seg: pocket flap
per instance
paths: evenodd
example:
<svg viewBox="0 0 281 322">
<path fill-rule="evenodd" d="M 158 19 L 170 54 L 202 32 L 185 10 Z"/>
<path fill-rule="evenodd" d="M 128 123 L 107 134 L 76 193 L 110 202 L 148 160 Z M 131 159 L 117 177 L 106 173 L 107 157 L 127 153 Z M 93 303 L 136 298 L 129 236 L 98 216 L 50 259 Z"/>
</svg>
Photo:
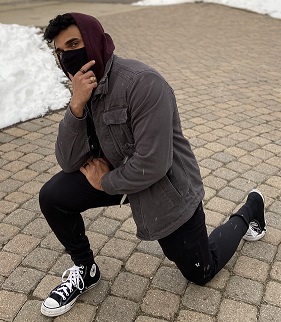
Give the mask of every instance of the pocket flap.
<svg viewBox="0 0 281 322">
<path fill-rule="evenodd" d="M 105 112 L 103 115 L 103 120 L 106 125 L 119 124 L 126 123 L 128 117 L 127 114 L 127 109 L 125 108 L 121 109 L 119 109 Z"/>
</svg>

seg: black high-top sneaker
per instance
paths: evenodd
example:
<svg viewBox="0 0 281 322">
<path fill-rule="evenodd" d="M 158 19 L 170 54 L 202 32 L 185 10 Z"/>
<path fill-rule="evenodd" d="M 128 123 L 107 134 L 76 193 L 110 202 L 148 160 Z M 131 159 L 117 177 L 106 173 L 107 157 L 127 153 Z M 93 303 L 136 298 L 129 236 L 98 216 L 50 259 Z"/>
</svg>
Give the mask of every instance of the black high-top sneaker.
<svg viewBox="0 0 281 322">
<path fill-rule="evenodd" d="M 75 265 L 64 272 L 62 276 L 62 283 L 52 290 L 49 295 L 47 299 L 42 303 L 41 308 L 41 313 L 47 316 L 52 317 L 60 315 L 65 313 L 70 310 L 75 303 L 78 297 L 83 293 L 93 287 L 96 286 L 100 279 L 100 272 L 98 267 L 95 263 L 89 266 L 82 266 L 84 265 L 77 266 Z"/>
<path fill-rule="evenodd" d="M 266 231 L 265 210 L 265 203 L 264 198 L 261 192 L 255 189 L 253 189 L 249 194 L 246 203 L 247 205 L 247 202 L 252 209 L 254 214 L 254 217 L 250 222 L 248 230 L 244 236 L 243 239 L 247 241 L 256 241 L 260 239 L 264 236 Z"/>
</svg>

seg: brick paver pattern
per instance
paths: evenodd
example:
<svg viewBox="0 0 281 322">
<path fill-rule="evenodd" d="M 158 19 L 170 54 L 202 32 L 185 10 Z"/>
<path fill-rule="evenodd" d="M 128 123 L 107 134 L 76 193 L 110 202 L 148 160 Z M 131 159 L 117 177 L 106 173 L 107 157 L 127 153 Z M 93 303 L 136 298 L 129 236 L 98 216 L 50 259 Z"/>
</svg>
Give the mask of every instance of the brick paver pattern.
<svg viewBox="0 0 281 322">
<path fill-rule="evenodd" d="M 157 242 L 143 242 L 134 237 L 136 230 L 129 206 L 101 208 L 84 212 L 86 229 L 102 273 L 102 279 L 99 285 L 80 297 L 76 306 L 65 315 L 53 319 L 42 316 L 40 312 L 40 303 L 58 282 L 63 271 L 73 264 L 47 225 L 38 205 L 38 193 L 43 183 L 60 170 L 54 155 L 54 147 L 59 121 L 63 118 L 64 110 L 50 113 L 44 117 L 24 122 L 2 130 L 0 136 L 0 321 L 22 321 L 137 322 L 189 321 L 196 322 L 256 322 L 281 321 L 281 102 L 281 66 L 280 62 L 281 46 L 281 20 L 222 6 L 198 3 L 148 8 L 102 16 L 100 21 L 116 42 L 116 54 L 125 57 L 139 59 L 158 69 L 175 90 L 185 136 L 190 140 L 199 163 L 206 190 L 204 201 L 208 231 L 225 221 L 229 215 L 241 205 L 252 188 L 258 188 L 265 194 L 268 229 L 265 238 L 256 243 L 242 242 L 234 256 L 223 270 L 206 286 L 200 287 L 185 280 L 173 264 L 165 258 Z"/>
</svg>

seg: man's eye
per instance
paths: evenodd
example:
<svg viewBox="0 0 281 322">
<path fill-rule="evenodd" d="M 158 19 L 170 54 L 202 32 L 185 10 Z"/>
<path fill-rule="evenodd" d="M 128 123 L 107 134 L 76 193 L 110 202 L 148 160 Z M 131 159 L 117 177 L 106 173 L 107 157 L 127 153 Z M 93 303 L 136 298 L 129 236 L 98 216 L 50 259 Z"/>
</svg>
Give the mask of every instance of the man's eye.
<svg viewBox="0 0 281 322">
<path fill-rule="evenodd" d="M 73 42 L 72 44 L 71 42 L 71 47 L 76 47 L 78 44 L 78 42 Z"/>
</svg>

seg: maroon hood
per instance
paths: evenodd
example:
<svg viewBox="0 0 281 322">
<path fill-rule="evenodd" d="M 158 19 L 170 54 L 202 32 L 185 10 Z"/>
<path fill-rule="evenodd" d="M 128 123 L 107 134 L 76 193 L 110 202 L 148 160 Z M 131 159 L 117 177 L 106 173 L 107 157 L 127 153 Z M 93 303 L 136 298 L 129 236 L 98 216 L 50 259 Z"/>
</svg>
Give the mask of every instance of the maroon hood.
<svg viewBox="0 0 281 322">
<path fill-rule="evenodd" d="M 84 14 L 80 13 L 69 13 L 74 19 L 81 34 L 87 54 L 89 60 L 95 60 L 95 65 L 91 69 L 93 70 L 98 81 L 100 81 L 104 74 L 105 67 L 107 62 L 113 53 L 115 46 L 112 39 L 109 34 L 105 33 L 103 28 L 99 21 L 95 18 L 89 15 Z"/>
</svg>

